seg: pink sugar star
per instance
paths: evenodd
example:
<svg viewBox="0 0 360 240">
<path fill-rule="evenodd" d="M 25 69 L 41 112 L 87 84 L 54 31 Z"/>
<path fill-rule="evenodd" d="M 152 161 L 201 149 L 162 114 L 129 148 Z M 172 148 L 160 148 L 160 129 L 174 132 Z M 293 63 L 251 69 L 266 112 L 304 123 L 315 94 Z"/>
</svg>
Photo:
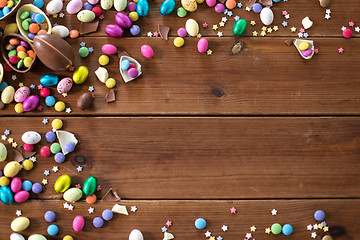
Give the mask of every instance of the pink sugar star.
<svg viewBox="0 0 360 240">
<path fill-rule="evenodd" d="M 154 37 L 158 37 L 159 35 L 159 33 L 158 32 L 154 32 L 153 35 Z"/>
<path fill-rule="evenodd" d="M 71 66 L 67 69 L 70 71 L 74 71 L 74 67 L 72 66 Z"/>
<path fill-rule="evenodd" d="M 98 185 L 96 189 L 98 191 L 102 190 L 101 189 L 101 185 Z"/>
<path fill-rule="evenodd" d="M 202 26 L 203 28 L 207 28 L 208 26 L 208 24 L 206 22 L 202 24 Z"/>
<path fill-rule="evenodd" d="M 282 15 L 284 15 L 284 16 L 288 14 L 287 11 L 282 11 Z"/>
<path fill-rule="evenodd" d="M 237 210 L 235 207 L 232 207 L 230 210 L 231 214 L 235 214 Z"/>
<path fill-rule="evenodd" d="M 42 111 L 42 107 L 43 108 L 40 104 L 37 108 L 38 111 Z"/>
<path fill-rule="evenodd" d="M 80 184 L 76 184 L 76 186 L 75 187 L 79 189 L 81 188 L 81 185 Z"/>
<path fill-rule="evenodd" d="M 314 49 L 314 53 L 317 54 L 319 53 L 319 50 L 318 49 Z"/>
<path fill-rule="evenodd" d="M 350 21 L 349 24 L 350 27 L 353 27 L 354 26 L 354 22 L 352 21 Z"/>
<path fill-rule="evenodd" d="M 99 19 L 103 20 L 101 19 L 104 19 L 104 17 L 105 16 L 101 15 L 100 14 Z"/>
<path fill-rule="evenodd" d="M 95 96 L 96 95 L 92 94 L 92 98 L 95 98 Z"/>
<path fill-rule="evenodd" d="M 165 225 L 168 227 L 170 227 L 172 225 L 172 221 L 167 221 Z"/>
<path fill-rule="evenodd" d="M 344 53 L 344 49 L 342 47 L 338 49 L 339 54 L 340 53 Z"/>
<path fill-rule="evenodd" d="M 305 33 L 305 29 L 301 28 L 299 31 L 302 33 Z"/>
<path fill-rule="evenodd" d="M 44 87 L 40 84 L 37 86 L 38 90 L 40 90 Z"/>
</svg>

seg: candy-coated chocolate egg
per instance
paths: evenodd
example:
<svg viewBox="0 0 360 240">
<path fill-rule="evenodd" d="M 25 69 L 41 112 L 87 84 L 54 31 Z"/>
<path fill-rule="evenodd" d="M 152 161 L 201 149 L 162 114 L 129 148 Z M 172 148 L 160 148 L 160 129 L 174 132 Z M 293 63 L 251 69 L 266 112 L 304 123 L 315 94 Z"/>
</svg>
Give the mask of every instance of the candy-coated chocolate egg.
<svg viewBox="0 0 360 240">
<path fill-rule="evenodd" d="M 2 162 L 6 160 L 7 156 L 7 150 L 6 146 L 2 143 L 0 143 L 0 162 Z"/>
<path fill-rule="evenodd" d="M 89 10 L 84 10 L 80 11 L 77 15 L 78 20 L 85 23 L 92 22 L 95 18 L 96 17 L 94 12 Z"/>
<path fill-rule="evenodd" d="M 14 201 L 13 196 L 13 194 L 9 186 L 2 186 L 0 189 L 0 199 L 3 203 L 7 205 L 12 203 Z"/>
<path fill-rule="evenodd" d="M 118 12 L 115 16 L 115 20 L 121 27 L 128 28 L 130 27 L 132 23 L 129 17 L 129 16 L 124 13 L 120 12 Z"/>
<path fill-rule="evenodd" d="M 62 94 L 65 93 L 69 92 L 71 90 L 73 83 L 72 79 L 69 77 L 65 77 L 67 78 L 64 78 L 58 83 L 57 88 L 58 93 Z"/>
<path fill-rule="evenodd" d="M 49 2 L 46 7 L 46 10 L 48 14 L 53 15 L 58 13 L 62 10 L 63 6 L 63 2 L 60 0 L 53 0 Z"/>
<path fill-rule="evenodd" d="M 114 45 L 110 44 L 106 44 L 102 46 L 102 50 L 104 54 L 110 55 L 115 54 L 117 53 L 117 49 Z"/>
<path fill-rule="evenodd" d="M 147 0 L 138 0 L 138 2 L 136 4 L 136 11 L 140 17 L 144 17 L 148 15 L 149 9 L 149 5 Z"/>
<path fill-rule="evenodd" d="M 265 7 L 267 8 L 263 8 L 260 13 L 260 18 L 262 23 L 267 26 L 272 24 L 273 20 L 274 20 L 274 16 L 273 11 L 269 8 Z"/>
<path fill-rule="evenodd" d="M 61 193 L 65 192 L 70 186 L 71 184 L 71 179 L 69 175 L 61 175 L 56 181 L 54 185 L 54 188 L 56 192 Z"/>
<path fill-rule="evenodd" d="M 196 36 L 199 32 L 199 26 L 197 22 L 193 19 L 189 19 L 186 21 L 185 28 L 187 32 L 190 36 Z"/>
<path fill-rule="evenodd" d="M 12 162 L 8 162 L 5 166 L 3 171 L 4 175 L 4 176 L 9 177 L 15 177 L 18 173 L 20 170 L 20 164 L 16 161 L 10 161 Z"/>
<path fill-rule="evenodd" d="M 15 90 L 13 86 L 8 86 L 2 91 L 1 98 L 2 103 L 6 104 L 10 104 L 12 102 L 14 98 Z"/>
<path fill-rule="evenodd" d="M 29 236 L 28 240 L 47 240 L 47 238 L 40 234 L 34 234 L 30 236 Z"/>
<path fill-rule="evenodd" d="M 24 143 L 29 144 L 35 144 L 39 143 L 41 139 L 41 135 L 38 133 L 34 131 L 28 131 L 24 133 L 23 132 L 22 138 L 21 138 Z"/>
<path fill-rule="evenodd" d="M 79 232 L 83 230 L 85 223 L 85 221 L 83 217 L 81 216 L 76 216 L 73 221 L 73 224 L 72 224 L 74 231 Z"/>
<path fill-rule="evenodd" d="M 91 107 L 93 100 L 92 94 L 88 92 L 86 92 L 82 94 L 77 101 L 77 106 L 82 110 L 84 110 Z"/>
<path fill-rule="evenodd" d="M 104 10 L 108 10 L 112 8 L 114 4 L 114 1 L 112 0 L 100 0 L 100 4 L 102 9 Z"/>
<path fill-rule="evenodd" d="M 26 101 L 24 101 L 22 106 L 24 111 L 27 112 L 35 110 L 38 107 L 39 103 L 39 97 L 36 95 L 33 95 L 29 96 L 29 97 L 24 100 Z"/>
<path fill-rule="evenodd" d="M 175 0 L 164 0 L 160 7 L 160 13 L 163 15 L 167 15 L 171 14 L 174 10 L 176 5 Z"/>
<path fill-rule="evenodd" d="M 129 235 L 129 240 L 144 240 L 142 233 L 137 229 L 133 229 Z"/>
<path fill-rule="evenodd" d="M 105 32 L 107 35 L 111 37 L 118 38 L 122 37 L 123 33 L 123 29 L 118 25 L 114 24 L 110 24 L 105 27 Z"/>
<path fill-rule="evenodd" d="M 97 179 L 95 177 L 91 176 L 84 182 L 83 189 L 83 191 L 86 196 L 88 196 L 94 194 L 96 190 L 97 186 Z"/>
<path fill-rule="evenodd" d="M 181 0 L 181 3 L 184 9 L 190 12 L 194 12 L 197 8 L 197 4 L 196 0 Z"/>
<path fill-rule="evenodd" d="M 81 198 L 83 194 L 84 193 L 80 190 L 82 189 L 76 188 L 71 188 L 67 190 L 66 190 L 64 194 L 63 195 L 64 200 L 68 202 L 75 202 L 81 199 Z"/>
<path fill-rule="evenodd" d="M 84 66 L 81 66 L 74 72 L 73 77 L 73 82 L 76 84 L 81 84 L 87 79 L 88 75 L 88 68 Z"/>
<path fill-rule="evenodd" d="M 142 53 L 144 57 L 149 58 L 153 58 L 154 56 L 154 52 L 152 48 L 148 45 L 142 45 L 141 48 L 141 53 Z"/>
<path fill-rule="evenodd" d="M 10 236 L 10 240 L 25 240 L 25 239 L 21 234 L 17 233 L 12 233 Z"/>
<path fill-rule="evenodd" d="M 21 190 L 22 186 L 22 182 L 20 178 L 16 177 L 14 178 L 13 178 L 11 182 L 10 187 L 13 193 L 17 193 Z"/>
<path fill-rule="evenodd" d="M 125 9 L 127 5 L 127 1 L 125 0 L 114 0 L 114 8 L 117 9 L 115 10 L 119 12 L 125 10 Z"/>
<path fill-rule="evenodd" d="M 79 12 L 82 8 L 83 4 L 81 0 L 72 0 L 67 4 L 66 9 L 67 13 L 70 14 L 75 14 Z"/>
<path fill-rule="evenodd" d="M 30 88 L 26 86 L 25 86 L 18 88 L 14 95 L 14 98 L 15 102 L 16 102 L 21 103 L 19 102 L 24 102 L 26 98 L 30 95 Z"/>
<path fill-rule="evenodd" d="M 199 39 L 197 46 L 198 51 L 201 53 L 203 53 L 207 51 L 208 47 L 208 42 L 206 38 L 203 38 Z"/>
<path fill-rule="evenodd" d="M 20 191 L 14 195 L 14 198 L 15 202 L 19 203 L 26 202 L 24 201 L 28 200 L 29 196 L 30 195 L 28 191 L 23 191 L 25 190 L 21 191 Z"/>
<path fill-rule="evenodd" d="M 210 7 L 214 7 L 216 3 L 216 0 L 206 0 L 206 4 Z"/>
<path fill-rule="evenodd" d="M 240 36 L 245 32 L 247 28 L 247 24 L 246 20 L 242 19 L 237 20 L 233 27 L 233 34 L 236 36 Z"/>
<path fill-rule="evenodd" d="M 68 28 L 62 25 L 56 25 L 58 26 L 54 26 L 51 31 L 52 33 L 53 34 L 54 34 L 62 38 L 65 38 L 70 35 L 69 34 L 70 32 Z"/>
</svg>

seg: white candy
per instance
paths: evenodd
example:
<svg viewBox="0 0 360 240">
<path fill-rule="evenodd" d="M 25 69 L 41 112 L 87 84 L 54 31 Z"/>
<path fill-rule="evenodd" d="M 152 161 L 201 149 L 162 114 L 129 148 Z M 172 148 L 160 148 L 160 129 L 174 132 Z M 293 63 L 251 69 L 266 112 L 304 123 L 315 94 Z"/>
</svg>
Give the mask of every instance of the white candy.
<svg viewBox="0 0 360 240">
<path fill-rule="evenodd" d="M 272 10 L 269 8 L 263 8 L 260 13 L 260 18 L 263 24 L 269 26 L 267 25 L 271 25 L 274 19 L 274 15 Z"/>
<path fill-rule="evenodd" d="M 103 83 L 107 82 L 106 81 L 109 77 L 109 75 L 107 69 L 102 67 L 99 67 L 95 72 L 95 74 L 99 80 Z"/>
<path fill-rule="evenodd" d="M 35 144 L 39 143 L 41 139 L 41 135 L 38 133 L 34 131 L 29 131 L 25 132 L 22 136 L 22 141 L 27 144 Z"/>
<path fill-rule="evenodd" d="M 310 17 L 305 17 L 302 21 L 302 25 L 303 25 L 305 29 L 310 29 L 308 28 L 312 27 L 313 23 L 309 18 Z"/>
<path fill-rule="evenodd" d="M 67 38 L 65 37 L 69 36 L 69 29 L 66 27 L 62 25 L 56 25 L 58 26 L 54 26 L 51 31 L 52 33 L 53 34 L 54 34 L 62 38 Z"/>
<path fill-rule="evenodd" d="M 129 236 L 129 240 L 144 240 L 144 239 L 142 234 L 139 230 L 136 229 L 132 230 Z"/>
<path fill-rule="evenodd" d="M 113 212 L 120 214 L 129 215 L 127 210 L 126 207 L 127 206 L 123 206 L 121 205 L 115 204 L 112 209 L 112 213 Z"/>
<path fill-rule="evenodd" d="M 51 16 L 52 15 L 59 13 L 62 10 L 63 6 L 63 2 L 60 0 L 53 0 L 51 1 L 47 4 L 46 8 L 47 14 L 48 12 Z"/>
</svg>

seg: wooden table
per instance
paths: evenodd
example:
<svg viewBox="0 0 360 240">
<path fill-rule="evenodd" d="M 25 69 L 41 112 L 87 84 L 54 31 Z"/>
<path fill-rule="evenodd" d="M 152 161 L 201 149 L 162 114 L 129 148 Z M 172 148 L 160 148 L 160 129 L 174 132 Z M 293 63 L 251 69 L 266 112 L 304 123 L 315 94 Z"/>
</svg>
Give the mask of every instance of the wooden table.
<svg viewBox="0 0 360 240">
<path fill-rule="evenodd" d="M 199 6 L 197 11 L 182 19 L 173 14 L 163 17 L 158 10 L 162 0 L 150 1 L 150 15 L 138 21 L 142 36 L 113 39 L 106 36 L 104 30 L 106 25 L 114 22 L 115 10 L 106 11 L 98 32 L 76 39 L 66 39 L 77 53 L 81 41 L 96 51 L 83 60 L 76 53 L 75 66 L 89 66 L 90 74 L 85 84 L 74 86 L 66 99 L 53 89 L 52 94 L 72 109 L 72 113 L 58 112 L 41 102 L 44 110 L 19 115 L 14 112 L 14 102 L 1 111 L 0 130 L 10 129 L 13 139 L 21 144 L 21 134 L 31 129 L 44 135 L 52 126 L 42 124 L 43 118 L 53 119 L 59 117 L 64 121 L 64 130 L 75 133 L 80 141 L 76 151 L 69 156 L 64 164 L 56 164 L 51 158 L 44 158 L 37 154 L 37 163 L 32 171 L 19 173 L 21 178 L 39 182 L 46 177 L 49 182 L 42 194 L 34 195 L 25 203 L 0 206 L 1 239 L 7 239 L 11 231 L 9 226 L 19 208 L 32 222 L 25 235 L 36 233 L 46 234 L 48 224 L 42 217 L 46 210 L 56 211 L 60 231 L 57 240 L 69 233 L 78 239 L 127 239 L 129 232 L 136 227 L 142 231 L 146 240 L 162 239 L 162 228 L 169 219 L 174 223 L 168 230 L 178 239 L 206 239 L 204 234 L 208 229 L 214 237 L 222 236 L 224 240 L 243 239 L 253 225 L 258 229 L 252 233 L 254 239 L 311 239 L 311 231 L 306 230 L 306 225 L 317 223 L 312 216 L 317 209 L 324 209 L 328 226 L 338 226 L 346 229 L 346 234 L 334 239 L 359 239 L 360 225 L 360 160 L 360 90 L 359 72 L 360 62 L 359 33 L 354 32 L 353 39 L 343 39 L 341 29 L 351 21 L 360 24 L 360 1 L 335 1 L 330 5 L 331 19 L 325 20 L 325 9 L 320 7 L 317 0 L 294 0 L 274 4 L 275 25 L 279 26 L 279 31 L 268 34 L 264 37 L 252 37 L 253 30 L 260 33 L 262 26 L 258 14 L 241 9 L 234 9 L 225 26 L 214 32 L 212 25 L 219 23 L 224 15 L 216 13 L 204 4 Z M 73 184 L 82 184 L 88 176 L 97 177 L 102 190 L 96 193 L 100 199 L 111 186 L 122 198 L 120 205 L 137 206 L 138 211 L 127 216 L 117 215 L 100 230 L 92 226 L 92 219 L 114 203 L 96 202 L 94 215 L 87 212 L 89 206 L 84 200 L 74 203 L 74 211 L 64 210 L 62 196 L 53 190 L 54 181 L 62 174 L 69 174 L 73 179 Z M 120 76 L 117 56 L 110 56 L 109 74 L 117 80 L 116 103 L 105 103 L 104 96 L 110 91 L 95 78 L 94 72 L 99 66 L 97 61 L 104 43 L 111 43 L 141 62 L 144 74 L 135 81 L 125 84 Z M 185 47 L 175 48 L 172 43 L 178 28 L 184 27 L 187 17 L 210 24 L 207 29 L 200 28 L 201 34 L 208 39 L 213 55 L 199 54 L 196 49 L 197 38 L 185 38 Z M 301 25 L 301 20 L 308 15 L 315 24 L 307 32 L 320 52 L 310 60 L 302 59 L 294 46 L 288 47 L 283 41 L 296 38 Z M 16 74 L 17 81 L 11 80 L 12 74 L 6 73 L 3 79 L 15 87 L 22 81 L 25 85 L 39 84 L 39 77 L 51 71 L 38 62 L 34 70 L 24 75 Z M 249 25 L 244 37 L 235 38 L 232 34 L 233 18 L 237 15 L 249 21 L 256 20 L 256 26 Z M 276 222 L 293 225 L 294 233 L 291 237 L 268 235 L 263 231 Z M 91 109 L 82 111 L 76 107 L 77 98 L 94 85 L 95 102 Z M 171 27 L 169 41 L 147 36 L 147 31 L 156 32 L 158 23 Z M 73 14 L 63 18 L 51 19 L 52 23 L 64 24 L 71 29 L 79 29 L 80 23 Z M 72 219 L 77 215 L 83 215 L 87 221 L 84 231 L 76 234 L 71 228 Z M 155 50 L 155 58 L 148 60 L 141 55 L 139 47 L 147 43 Z M 246 46 L 240 54 L 231 56 L 230 49 L 240 39 Z M 207 219 L 207 227 L 203 230 L 194 229 L 194 220 L 199 217 Z M 61 169 L 47 177 L 43 175 L 44 170 L 49 170 L 56 165 Z M 83 172 L 77 173 L 79 156 L 83 159 Z M 0 23 L 1 28 L 13 21 L 13 17 Z M 286 19 L 280 14 L 285 9 L 290 15 L 290 19 Z M 60 77 L 72 76 L 72 72 L 59 72 Z M 316 230 L 319 240 L 325 233 L 321 230 Z M 346 50 L 342 55 L 337 52 L 340 46 Z M 43 139 L 36 149 L 48 144 Z M 232 206 L 238 210 L 236 214 L 229 213 Z M 279 210 L 276 216 L 271 215 L 272 208 Z M 221 226 L 227 224 L 229 231 L 223 232 Z M 289 29 L 294 26 L 298 29 L 294 34 Z M 224 37 L 217 37 L 217 31 L 223 32 Z M 281 26 L 283 21 L 288 21 L 288 27 Z"/>
</svg>

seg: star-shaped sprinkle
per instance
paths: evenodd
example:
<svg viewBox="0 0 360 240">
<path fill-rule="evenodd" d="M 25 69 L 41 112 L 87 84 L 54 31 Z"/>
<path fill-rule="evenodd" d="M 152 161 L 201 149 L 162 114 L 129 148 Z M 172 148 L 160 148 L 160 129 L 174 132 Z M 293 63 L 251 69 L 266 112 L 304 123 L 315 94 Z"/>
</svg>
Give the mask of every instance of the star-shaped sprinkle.
<svg viewBox="0 0 360 240">
<path fill-rule="evenodd" d="M 258 35 L 257 31 L 254 31 L 253 30 L 252 35 L 256 37 L 257 35 L 258 37 Z"/>
<path fill-rule="evenodd" d="M 232 214 L 235 214 L 237 210 L 235 207 L 232 207 L 230 210 L 231 215 Z"/>
<path fill-rule="evenodd" d="M 40 90 L 44 87 L 40 84 L 37 86 L 38 90 Z"/>
<path fill-rule="evenodd" d="M 208 24 L 206 22 L 202 24 L 202 26 L 204 29 L 208 28 Z"/>
<path fill-rule="evenodd" d="M 96 189 L 96 191 L 101 191 L 101 185 L 98 185 Z"/>
<path fill-rule="evenodd" d="M 243 4 L 242 6 L 242 3 L 237 3 L 237 7 L 240 8 L 242 8 Z"/>
<path fill-rule="evenodd" d="M 210 49 L 207 50 L 207 55 L 212 55 L 212 52 L 214 52 Z"/>
<path fill-rule="evenodd" d="M 63 93 L 62 95 L 63 97 L 67 97 L 69 95 L 67 93 Z"/>
<path fill-rule="evenodd" d="M 65 209 L 68 209 L 69 205 L 66 201 L 63 205 Z"/>
<path fill-rule="evenodd" d="M 89 214 L 95 213 L 94 212 L 95 209 L 92 207 L 91 206 L 88 210 Z"/>
<path fill-rule="evenodd" d="M 250 25 L 255 26 L 256 25 L 256 21 L 252 21 L 251 20 Z"/>
<path fill-rule="evenodd" d="M 266 228 L 265 231 L 266 234 L 270 234 L 271 233 L 271 229 L 270 228 Z"/>
<path fill-rule="evenodd" d="M 271 213 L 274 217 L 275 214 L 276 216 L 278 211 L 275 209 L 274 208 L 271 212 Z"/>
<path fill-rule="evenodd" d="M 93 47 L 89 47 L 89 49 L 88 47 L 89 53 L 93 53 L 94 51 Z"/>
<path fill-rule="evenodd" d="M 12 75 L 12 77 L 11 77 L 13 81 L 17 80 L 17 76 L 16 75 Z"/>
<path fill-rule="evenodd" d="M 313 227 L 314 230 L 318 230 L 318 225 L 316 224 L 314 224 Z"/>
<path fill-rule="evenodd" d="M 324 226 L 323 229 L 324 232 L 328 232 L 329 231 L 329 227 L 328 226 Z"/>
<path fill-rule="evenodd" d="M 253 232 L 257 231 L 256 230 L 256 228 L 257 227 L 254 226 L 250 227 L 250 231 Z"/>
<path fill-rule="evenodd" d="M 267 27 L 263 26 L 262 29 L 262 31 L 267 31 Z"/>
<path fill-rule="evenodd" d="M 341 30 L 343 31 L 347 29 L 345 26 L 342 26 Z"/>
<path fill-rule="evenodd" d="M 37 107 L 38 112 L 39 111 L 41 111 L 43 107 L 40 105 Z"/>
<path fill-rule="evenodd" d="M 33 156 L 28 159 L 31 160 L 34 164 L 37 160 L 36 157 Z"/>
<path fill-rule="evenodd" d="M 23 82 L 19 82 L 18 86 L 21 87 L 25 86 L 24 85 Z"/>
<path fill-rule="evenodd" d="M 275 25 L 273 28 L 274 31 L 278 31 L 279 27 L 278 29 L 278 26 Z"/>
<path fill-rule="evenodd" d="M 76 168 L 78 172 L 82 172 L 83 171 L 83 167 L 81 166 L 79 166 Z"/>
<path fill-rule="evenodd" d="M 74 210 L 74 206 L 70 204 L 69 205 L 68 210 L 71 211 L 73 211 Z"/>
<path fill-rule="evenodd" d="M 227 15 L 231 17 L 232 15 L 233 17 L 233 12 L 232 11 L 228 11 Z"/>
<path fill-rule="evenodd" d="M 312 232 L 311 235 L 312 238 L 316 238 L 317 237 L 317 233 L 316 232 Z"/>
<path fill-rule="evenodd" d="M 355 25 L 353 21 L 350 21 L 349 24 L 350 27 L 353 27 Z"/>
<path fill-rule="evenodd" d="M 211 240 L 215 240 L 215 238 L 216 237 L 212 236 L 208 239 Z"/>
<path fill-rule="evenodd" d="M 64 13 L 60 13 L 59 16 L 61 18 L 62 18 L 66 15 Z"/>
<path fill-rule="evenodd" d="M 81 47 L 85 47 L 86 45 L 86 43 L 85 42 L 81 42 L 80 45 Z"/>
<path fill-rule="evenodd" d="M 7 141 L 10 143 L 13 143 L 14 141 L 15 140 L 11 137 L 9 137 Z"/>
<path fill-rule="evenodd" d="M 19 145 L 15 142 L 13 142 L 12 145 L 13 148 L 15 148 Z"/>
<path fill-rule="evenodd" d="M 326 9 L 326 14 L 331 14 L 331 10 L 330 9 Z"/>
<path fill-rule="evenodd" d="M 266 36 L 266 32 L 264 31 L 262 31 L 261 34 L 261 36 L 264 36 L 262 37 Z"/>
<path fill-rule="evenodd" d="M 16 210 L 16 214 L 18 217 L 22 215 L 22 211 L 20 210 Z"/>
<path fill-rule="evenodd" d="M 303 33 L 300 33 L 299 31 L 298 36 L 300 38 L 304 37 L 303 36 Z"/>
<path fill-rule="evenodd" d="M 286 18 L 284 19 L 289 19 L 290 17 L 290 15 L 288 14 L 284 16 Z"/>
<path fill-rule="evenodd" d="M 307 230 L 310 231 L 314 228 L 313 227 L 310 223 L 308 226 L 307 224 Z"/>
<path fill-rule="evenodd" d="M 53 14 L 52 16 L 55 20 L 58 16 L 58 14 Z M 56 22 L 54 25 L 55 27 L 55 24 L 58 25 Z"/>
<path fill-rule="evenodd" d="M 324 228 L 323 227 L 319 222 L 318 227 L 320 229 Z"/>
<path fill-rule="evenodd" d="M 272 33 L 273 29 L 272 31 L 272 28 L 268 28 L 267 31 L 268 33 Z"/>
<path fill-rule="evenodd" d="M 11 131 L 8 129 L 7 128 L 4 132 L 5 135 L 10 135 Z"/>
<path fill-rule="evenodd" d="M 158 37 L 159 35 L 159 33 L 158 32 L 154 32 L 153 35 L 154 37 Z"/>
<path fill-rule="evenodd" d="M 220 235 L 219 237 L 218 235 L 217 240 L 223 240 L 223 239 Z"/>
<path fill-rule="evenodd" d="M 57 166 L 53 166 L 52 171 L 56 173 L 59 169 L 59 167 Z"/>
<path fill-rule="evenodd" d="M 94 86 L 89 86 L 88 90 L 91 92 L 95 91 L 94 90 Z"/>
<path fill-rule="evenodd" d="M 221 21 L 225 23 L 226 22 L 229 20 L 225 17 L 222 17 L 222 20 Z"/>
<path fill-rule="evenodd" d="M 237 21 L 241 18 L 239 16 L 235 16 L 234 19 L 236 21 Z"/>
<path fill-rule="evenodd" d="M 303 35 L 304 38 L 308 38 L 309 36 L 309 34 L 305 32 Z"/>
<path fill-rule="evenodd" d="M 325 14 L 325 19 L 329 20 L 331 18 L 330 14 Z"/>
<path fill-rule="evenodd" d="M 50 175 L 50 171 L 49 170 L 45 170 L 44 173 L 45 176 L 49 176 Z"/>
<path fill-rule="evenodd" d="M 202 36 L 199 32 L 196 37 L 199 38 L 203 37 Z"/>
<path fill-rule="evenodd" d="M 252 238 L 252 234 L 250 233 L 246 233 L 245 238 L 249 239 Z"/>
<path fill-rule="evenodd" d="M 282 22 L 283 27 L 287 27 L 288 25 L 289 24 L 285 21 Z"/>
<path fill-rule="evenodd" d="M 246 6 L 246 11 L 251 11 L 251 8 L 247 7 Z"/>
<path fill-rule="evenodd" d="M 6 141 L 7 137 L 6 135 L 2 135 L 1 137 L 3 141 Z"/>
<path fill-rule="evenodd" d="M 47 185 L 48 184 L 48 180 L 47 179 L 43 179 L 42 182 L 43 185 Z"/>
<path fill-rule="evenodd" d="M 164 226 L 165 227 L 161 228 L 162 232 L 167 232 L 167 228 Z"/>
<path fill-rule="evenodd" d="M 153 33 L 152 32 L 148 32 L 147 35 L 148 37 L 152 37 L 153 35 Z"/>
<path fill-rule="evenodd" d="M 217 25 L 213 25 L 212 29 L 216 31 L 218 28 L 218 26 Z"/>
<path fill-rule="evenodd" d="M 74 71 L 74 66 L 71 66 L 67 69 L 70 71 Z"/>
<path fill-rule="evenodd" d="M 302 33 L 306 32 L 304 31 L 306 30 L 302 28 L 301 27 L 299 31 Z"/>
<path fill-rule="evenodd" d="M 223 33 L 219 31 L 217 34 L 218 37 L 222 37 L 223 35 Z"/>
<path fill-rule="evenodd" d="M 282 10 L 282 15 L 285 16 L 289 13 L 285 10 L 283 12 Z"/>
<path fill-rule="evenodd" d="M 137 207 L 135 206 L 131 206 L 131 212 L 136 212 L 137 211 Z M 171 226 L 171 222 L 170 220 L 170 225 L 168 225 L 169 220 L 166 224 L 166 226 L 169 226 L 167 227 Z"/>
<path fill-rule="evenodd" d="M 68 109 L 67 107 L 65 111 L 67 112 L 65 113 L 71 113 L 72 111 L 70 107 Z"/>
<path fill-rule="evenodd" d="M 224 225 L 223 225 L 221 229 L 223 229 L 221 230 L 225 232 L 228 231 L 228 226 Z"/>
<path fill-rule="evenodd" d="M 296 32 L 296 27 L 292 27 L 291 30 L 291 32 Z"/>
<path fill-rule="evenodd" d="M 228 9 L 225 9 L 223 13 L 226 14 L 228 13 Z"/>
<path fill-rule="evenodd" d="M 224 27 L 225 26 L 225 22 L 220 22 L 219 25 L 220 27 Z"/>
<path fill-rule="evenodd" d="M 360 27 L 355 27 L 355 31 L 359 33 L 360 31 Z"/>
<path fill-rule="evenodd" d="M 49 120 L 46 118 L 44 118 L 42 122 L 44 125 L 48 124 Z"/>
<path fill-rule="evenodd" d="M 102 13 L 99 17 L 99 19 L 102 19 L 100 20 L 104 19 L 104 15 Z"/>
<path fill-rule="evenodd" d="M 76 184 L 75 187 L 79 189 L 81 188 L 81 185 L 80 184 Z"/>
<path fill-rule="evenodd" d="M 32 84 L 30 86 L 31 89 L 35 89 L 36 87 L 36 85 Z"/>
<path fill-rule="evenodd" d="M 328 225 L 327 224 L 324 220 L 322 223 L 321 221 L 321 225 L 324 227 Z"/>
<path fill-rule="evenodd" d="M 342 47 L 338 49 L 339 54 L 340 53 L 344 53 L 344 49 Z"/>
<path fill-rule="evenodd" d="M 205 232 L 205 236 L 208 237 L 212 236 L 211 235 L 211 233 L 212 232 L 209 231 Z"/>
</svg>

